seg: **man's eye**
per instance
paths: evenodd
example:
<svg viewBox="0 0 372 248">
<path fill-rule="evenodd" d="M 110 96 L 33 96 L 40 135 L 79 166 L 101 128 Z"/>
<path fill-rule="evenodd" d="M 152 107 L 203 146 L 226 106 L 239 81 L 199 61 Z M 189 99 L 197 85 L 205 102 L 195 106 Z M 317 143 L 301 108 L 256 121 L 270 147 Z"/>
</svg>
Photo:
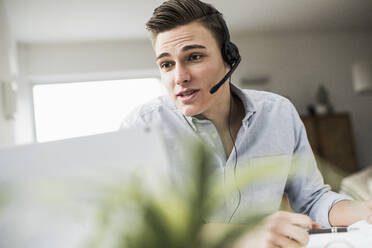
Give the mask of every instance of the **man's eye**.
<svg viewBox="0 0 372 248">
<path fill-rule="evenodd" d="M 200 54 L 192 54 L 191 56 L 190 54 L 189 60 L 192 61 L 200 60 L 200 59 L 204 56 Z"/>
<path fill-rule="evenodd" d="M 166 69 L 170 68 L 172 64 L 169 62 L 164 62 L 160 64 L 160 66 L 162 69 Z"/>
</svg>

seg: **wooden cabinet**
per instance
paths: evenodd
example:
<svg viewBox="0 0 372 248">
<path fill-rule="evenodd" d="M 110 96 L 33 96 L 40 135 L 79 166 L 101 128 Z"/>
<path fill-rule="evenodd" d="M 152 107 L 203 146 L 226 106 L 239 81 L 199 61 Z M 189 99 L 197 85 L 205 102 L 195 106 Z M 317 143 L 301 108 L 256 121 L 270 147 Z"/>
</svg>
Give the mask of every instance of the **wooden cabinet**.
<svg viewBox="0 0 372 248">
<path fill-rule="evenodd" d="M 347 113 L 339 113 L 339 114 L 311 116 L 300 116 L 306 128 L 309 141 L 315 155 L 345 172 L 347 175 L 358 170 L 351 124 L 349 116 Z"/>
</svg>

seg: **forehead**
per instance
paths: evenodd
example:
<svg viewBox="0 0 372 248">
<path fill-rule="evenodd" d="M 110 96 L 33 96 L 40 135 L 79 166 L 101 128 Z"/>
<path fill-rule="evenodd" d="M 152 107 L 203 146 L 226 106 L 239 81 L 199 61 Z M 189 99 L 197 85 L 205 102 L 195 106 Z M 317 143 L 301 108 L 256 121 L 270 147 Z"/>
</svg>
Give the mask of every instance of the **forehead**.
<svg viewBox="0 0 372 248">
<path fill-rule="evenodd" d="M 164 52 L 174 52 L 178 49 L 182 49 L 185 45 L 196 44 L 203 45 L 209 49 L 218 48 L 217 42 L 214 37 L 211 31 L 205 27 L 201 24 L 196 22 L 192 22 L 192 23 L 180 26 L 170 30 L 159 33 L 155 39 L 154 44 L 154 50 L 157 55 Z"/>
</svg>

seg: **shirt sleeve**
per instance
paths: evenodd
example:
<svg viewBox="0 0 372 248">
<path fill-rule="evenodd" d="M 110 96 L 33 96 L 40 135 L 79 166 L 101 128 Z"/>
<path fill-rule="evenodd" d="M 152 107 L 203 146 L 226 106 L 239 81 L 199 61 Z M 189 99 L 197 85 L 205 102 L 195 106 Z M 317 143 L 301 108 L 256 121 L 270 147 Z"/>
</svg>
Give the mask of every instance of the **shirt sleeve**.
<svg viewBox="0 0 372 248">
<path fill-rule="evenodd" d="M 290 171 L 285 190 L 288 196 L 290 204 L 293 210 L 310 216 L 312 220 L 320 224 L 324 227 L 329 227 L 330 225 L 328 215 L 332 207 L 338 202 L 342 200 L 351 200 L 351 198 L 347 196 L 333 192 L 329 185 L 324 184 L 323 178 L 317 167 L 316 161 L 308 141 L 305 128 L 298 114 L 293 105 L 292 106 L 292 116 L 293 118 L 295 146 Z"/>
</svg>

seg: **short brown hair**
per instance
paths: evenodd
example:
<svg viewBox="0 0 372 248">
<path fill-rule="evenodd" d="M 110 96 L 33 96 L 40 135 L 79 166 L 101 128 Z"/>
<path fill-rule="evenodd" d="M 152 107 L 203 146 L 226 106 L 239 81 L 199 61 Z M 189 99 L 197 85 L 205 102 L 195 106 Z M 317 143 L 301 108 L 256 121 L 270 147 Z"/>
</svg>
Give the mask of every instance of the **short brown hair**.
<svg viewBox="0 0 372 248">
<path fill-rule="evenodd" d="M 159 33 L 170 30 L 179 26 L 185 25 L 195 21 L 201 24 L 211 31 L 220 48 L 222 48 L 225 38 L 224 29 L 218 18 L 223 18 L 221 13 L 211 5 L 197 0 L 168 0 L 155 9 L 151 18 L 146 24 L 146 29 L 152 33 L 152 39 L 154 40 Z"/>
</svg>

